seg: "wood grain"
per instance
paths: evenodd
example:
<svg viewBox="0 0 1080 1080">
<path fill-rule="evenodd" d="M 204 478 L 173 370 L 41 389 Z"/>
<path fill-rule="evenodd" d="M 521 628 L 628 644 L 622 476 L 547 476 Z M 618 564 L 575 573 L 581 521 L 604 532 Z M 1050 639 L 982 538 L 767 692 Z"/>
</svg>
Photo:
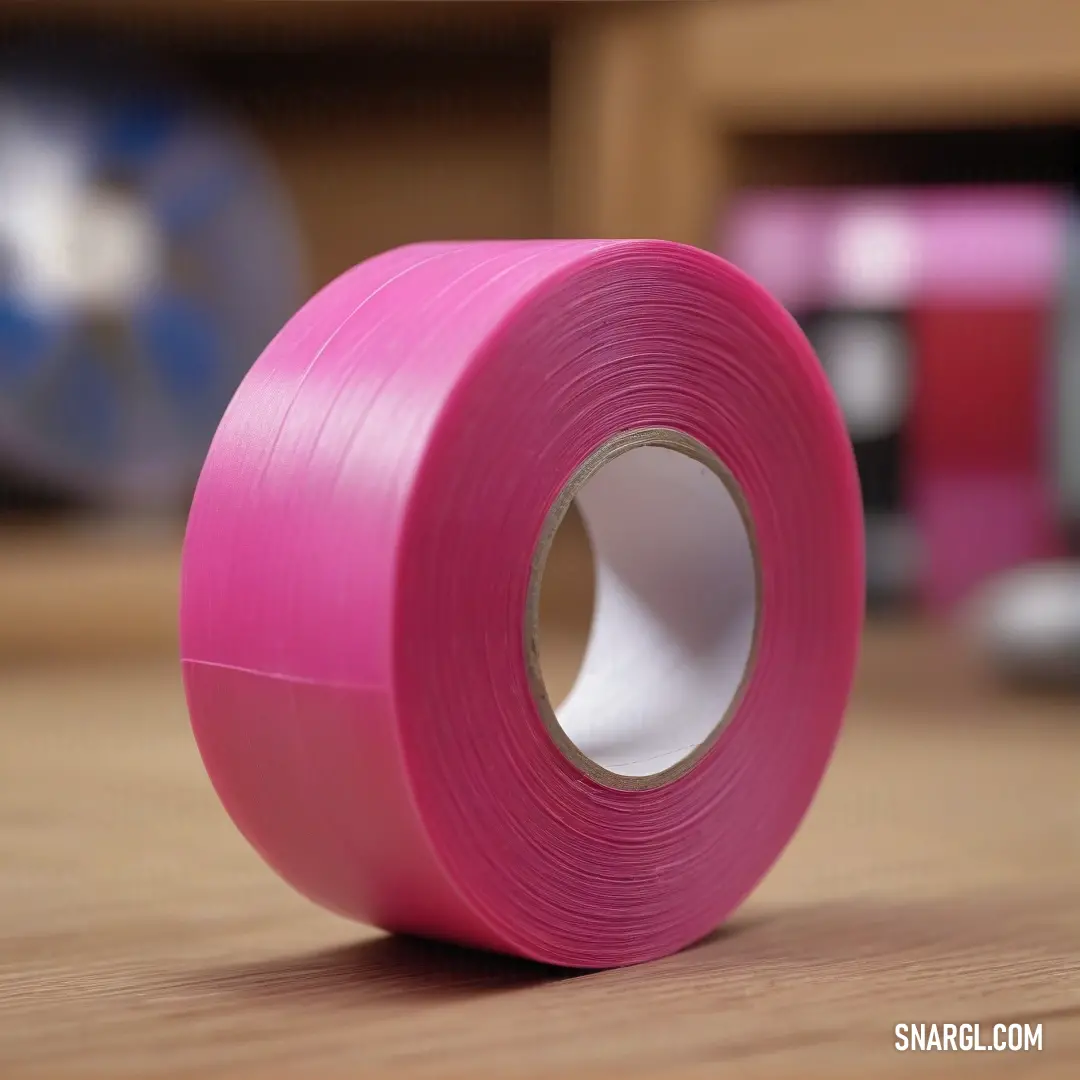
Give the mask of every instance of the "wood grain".
<svg viewBox="0 0 1080 1080">
<path fill-rule="evenodd" d="M 698 108 L 686 76 L 686 42 L 683 31 L 692 4 L 671 1 L 662 3 L 624 3 L 568 5 L 554 32 L 552 55 L 552 174 L 555 230 L 558 234 L 609 237 L 656 237 L 699 244 L 710 228 L 723 174 L 708 112 Z"/>
<path fill-rule="evenodd" d="M 125 657 L 176 656 L 178 591 L 182 525 L 176 522 L 143 527 L 90 525 L 6 527 L 0 530 L 0 668 L 16 664 Z"/>
<path fill-rule="evenodd" d="M 901 625 L 871 630 L 845 737 L 810 818 L 772 874 L 730 925 L 683 955 L 630 970 L 570 976 L 528 964 L 380 935 L 322 913 L 281 884 L 241 840 L 218 806 L 189 737 L 178 674 L 173 663 L 7 670 L 0 684 L 0 1077 L 135 1078 L 539 1077 L 543 1076 L 704 1077 L 1076 1076 L 1080 1058 L 1080 726 L 1076 701 L 1008 699 L 984 684 L 948 641 Z M 900 1022 L 1042 1022 L 1045 1049 L 1029 1054 L 898 1054 L 893 1048 L 893 1025 Z M 581 643 L 554 624 L 544 665 L 556 694 L 566 689 Z"/>
<path fill-rule="evenodd" d="M 686 161 L 715 156 L 713 189 L 687 187 L 681 213 L 686 222 L 702 222 L 723 212 L 724 201 L 742 182 L 797 184 L 818 175 L 842 182 L 903 182 L 903 167 L 876 152 L 882 132 L 924 132 L 1073 124 L 1080 113 L 1080 8 L 1070 0 L 755 0 L 712 0 L 688 5 L 671 24 L 681 41 L 684 116 L 706 115 L 709 122 L 686 129 L 696 133 L 697 150 L 687 149 L 679 160 L 659 157 L 655 168 L 670 173 L 668 184 L 678 183 Z M 835 169 L 838 133 L 869 134 L 852 170 Z M 802 143 L 757 144 L 758 167 L 747 167 L 744 136 L 806 135 Z M 712 229 L 704 225 L 691 239 L 708 246 Z"/>
<path fill-rule="evenodd" d="M 747 0 L 698 5 L 687 29 L 687 64 L 699 93 L 709 100 L 717 114 L 745 129 L 808 126 L 824 130 L 868 125 L 909 127 L 1074 119 L 1080 106 L 1080 9 L 1070 0 L 909 0 L 901 5 L 884 0 Z"/>
</svg>

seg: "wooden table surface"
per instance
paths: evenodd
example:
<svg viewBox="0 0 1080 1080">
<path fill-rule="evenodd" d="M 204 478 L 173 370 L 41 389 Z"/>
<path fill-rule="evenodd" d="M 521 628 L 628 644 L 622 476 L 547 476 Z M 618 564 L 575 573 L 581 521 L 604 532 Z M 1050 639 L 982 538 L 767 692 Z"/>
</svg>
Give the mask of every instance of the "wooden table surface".
<svg viewBox="0 0 1080 1080">
<path fill-rule="evenodd" d="M 777 867 L 729 926 L 682 955 L 636 969 L 570 976 L 495 957 L 386 937 L 327 915 L 292 893 L 250 851 L 218 808 L 190 738 L 176 666 L 144 660 L 127 666 L 9 666 L 0 679 L 0 1077 L 204 1078 L 469 1077 L 567 1076 L 706 1077 L 1080 1076 L 1080 704 L 1009 698 L 980 686 L 951 650 L 921 630 L 877 628 L 869 635 L 846 733 L 813 813 Z M 1042 1023 L 1043 1051 L 1025 1053 L 897 1053 L 893 1025 L 906 1022 Z M 564 683 L 571 671 L 569 647 L 556 638 L 549 666 Z"/>
</svg>

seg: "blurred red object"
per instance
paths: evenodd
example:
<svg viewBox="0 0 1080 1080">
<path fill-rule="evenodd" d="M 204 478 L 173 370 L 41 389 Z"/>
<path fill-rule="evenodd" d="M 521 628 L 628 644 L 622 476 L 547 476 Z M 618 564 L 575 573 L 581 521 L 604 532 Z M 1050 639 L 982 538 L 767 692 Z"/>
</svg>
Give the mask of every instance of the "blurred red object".
<svg viewBox="0 0 1080 1080">
<path fill-rule="evenodd" d="M 923 552 L 920 594 L 929 607 L 940 611 L 958 603 L 987 578 L 1026 563 L 1056 556 L 1064 547 L 1055 515 L 1045 447 L 1043 412 L 1049 314 L 1045 308 L 1031 303 L 1011 306 L 929 306 L 910 313 L 914 347 L 918 359 L 908 449 L 909 493 Z"/>
<path fill-rule="evenodd" d="M 918 475 L 970 469 L 985 473 L 1013 470 L 1032 473 L 1043 470 L 1043 390 L 1044 358 L 1049 354 L 1047 310 L 1031 304 L 1011 307 L 927 307 L 911 312 L 914 350 L 918 360 L 911 417 L 909 451 L 912 470 Z"/>
</svg>

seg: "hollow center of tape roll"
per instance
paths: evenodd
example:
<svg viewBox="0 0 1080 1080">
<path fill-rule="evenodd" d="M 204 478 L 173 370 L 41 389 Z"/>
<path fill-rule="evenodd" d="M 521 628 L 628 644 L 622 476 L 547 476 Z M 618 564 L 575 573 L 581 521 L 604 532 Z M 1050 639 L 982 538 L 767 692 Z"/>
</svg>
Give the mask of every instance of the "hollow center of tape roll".
<svg viewBox="0 0 1080 1080">
<path fill-rule="evenodd" d="M 677 778 L 705 754 L 732 715 L 746 683 L 755 649 L 759 593 L 757 557 L 747 506 L 733 478 L 709 450 L 685 434 L 665 429 L 650 429 L 621 435 L 600 447 L 576 473 L 551 508 L 534 560 L 526 623 L 526 652 L 533 689 L 542 718 L 556 744 L 575 766 L 607 786 L 626 788 L 656 787 Z M 569 694 L 555 709 L 550 702 L 539 660 L 536 619 L 547 553 L 572 500 L 577 504 L 591 544 L 595 566 L 593 619 L 581 668 Z"/>
</svg>

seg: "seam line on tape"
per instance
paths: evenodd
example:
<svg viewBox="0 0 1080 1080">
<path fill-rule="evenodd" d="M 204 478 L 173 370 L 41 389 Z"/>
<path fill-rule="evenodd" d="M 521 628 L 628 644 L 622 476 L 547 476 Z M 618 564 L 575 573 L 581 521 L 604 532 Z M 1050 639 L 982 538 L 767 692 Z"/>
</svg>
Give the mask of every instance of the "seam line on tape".
<svg viewBox="0 0 1080 1080">
<path fill-rule="evenodd" d="M 279 681 L 305 685 L 309 685 L 338 690 L 379 690 L 377 686 L 356 682 L 323 679 L 292 674 L 275 672 L 238 665 L 184 657 L 181 664 L 230 671 Z"/>
</svg>

